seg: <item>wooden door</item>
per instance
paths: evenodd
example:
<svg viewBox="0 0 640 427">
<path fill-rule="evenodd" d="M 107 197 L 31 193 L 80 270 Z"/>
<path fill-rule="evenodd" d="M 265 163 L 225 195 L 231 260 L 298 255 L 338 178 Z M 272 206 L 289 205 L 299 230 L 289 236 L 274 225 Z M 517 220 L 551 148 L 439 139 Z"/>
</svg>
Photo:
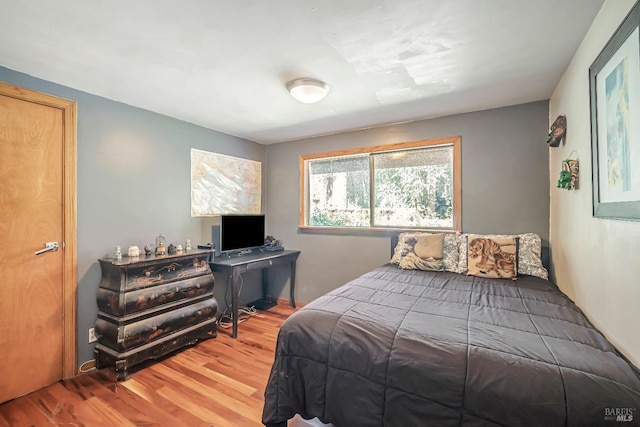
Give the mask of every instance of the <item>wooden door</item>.
<svg viewBox="0 0 640 427">
<path fill-rule="evenodd" d="M 76 370 L 75 319 L 76 284 L 75 245 L 75 103 L 0 83 L 0 356 L 0 403 L 74 375 Z M 45 242 L 57 242 L 59 249 L 36 255 L 37 251 L 45 248 Z"/>
</svg>

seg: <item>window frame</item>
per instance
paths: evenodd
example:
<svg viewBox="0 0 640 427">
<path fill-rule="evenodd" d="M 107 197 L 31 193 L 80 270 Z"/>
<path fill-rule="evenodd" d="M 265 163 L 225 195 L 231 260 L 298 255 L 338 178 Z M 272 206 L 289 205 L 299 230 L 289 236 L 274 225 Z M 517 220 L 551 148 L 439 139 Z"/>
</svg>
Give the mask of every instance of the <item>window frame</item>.
<svg viewBox="0 0 640 427">
<path fill-rule="evenodd" d="M 416 230 L 435 231 L 440 233 L 453 232 L 460 232 L 462 228 L 461 213 L 461 136 L 456 136 L 407 142 L 388 144 L 351 149 L 301 155 L 299 159 L 299 230 L 307 232 L 319 231 L 324 232 L 336 232 L 340 233 L 346 231 L 353 232 L 376 231 L 411 231 Z M 345 227 L 308 225 L 306 215 L 309 203 L 307 196 L 309 191 L 308 168 L 308 161 L 334 157 L 390 152 L 402 150 L 425 148 L 431 147 L 435 148 L 452 145 L 453 151 L 453 193 L 452 197 L 453 211 L 453 228 L 431 228 L 400 226 L 396 227 L 391 226 Z M 370 195 L 373 196 L 373 192 L 370 188 Z"/>
</svg>

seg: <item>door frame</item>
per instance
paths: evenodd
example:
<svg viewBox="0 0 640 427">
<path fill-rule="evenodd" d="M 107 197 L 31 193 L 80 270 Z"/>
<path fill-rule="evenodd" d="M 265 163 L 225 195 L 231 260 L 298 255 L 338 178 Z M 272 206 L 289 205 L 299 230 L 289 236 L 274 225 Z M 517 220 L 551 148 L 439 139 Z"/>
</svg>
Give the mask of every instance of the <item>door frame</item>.
<svg viewBox="0 0 640 427">
<path fill-rule="evenodd" d="M 74 377 L 77 371 L 77 216 L 77 103 L 75 102 L 1 82 L 0 83 L 0 95 L 22 100 L 58 109 L 61 111 L 63 119 L 63 238 L 63 297 L 62 305 L 63 325 L 63 336 L 62 373 L 64 379 Z"/>
</svg>

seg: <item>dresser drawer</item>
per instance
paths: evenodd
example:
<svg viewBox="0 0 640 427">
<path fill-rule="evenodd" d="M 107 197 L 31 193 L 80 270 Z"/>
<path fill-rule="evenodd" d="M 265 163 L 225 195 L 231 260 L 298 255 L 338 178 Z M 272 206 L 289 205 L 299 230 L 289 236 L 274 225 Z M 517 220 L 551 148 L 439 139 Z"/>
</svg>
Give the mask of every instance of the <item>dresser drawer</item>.
<svg viewBox="0 0 640 427">
<path fill-rule="evenodd" d="M 189 298 L 195 298 L 213 291 L 214 279 L 211 274 L 207 274 L 189 279 L 168 283 L 151 288 L 145 288 L 122 293 L 108 289 L 98 288 L 97 299 L 98 307 L 102 312 L 118 316 L 123 316 L 132 314 L 157 307 L 161 305 Z"/>
<path fill-rule="evenodd" d="M 196 303 L 163 312 L 151 317 L 136 317 L 128 322 L 115 321 L 108 316 L 99 316 L 96 325 L 96 331 L 99 336 L 98 343 L 117 351 L 125 351 L 148 343 L 170 334 L 197 324 L 208 319 L 212 319 L 217 310 L 217 301 L 212 297 Z"/>
<path fill-rule="evenodd" d="M 99 343 L 96 346 L 94 352 L 97 370 L 108 365 L 114 367 L 119 382 L 127 379 L 128 369 L 142 362 L 152 359 L 157 359 L 184 347 L 196 344 L 197 342 L 216 337 L 217 333 L 215 319 L 209 319 L 187 328 L 148 343 L 125 352 L 118 352 Z"/>
<path fill-rule="evenodd" d="M 121 263 L 105 262 L 101 261 L 102 273 L 101 288 L 117 291 L 127 291 L 161 285 L 170 282 L 199 276 L 209 272 L 208 264 L 209 254 L 200 254 L 186 255 L 178 257 L 154 258 L 148 261 L 142 261 L 129 264 L 125 262 Z"/>
</svg>

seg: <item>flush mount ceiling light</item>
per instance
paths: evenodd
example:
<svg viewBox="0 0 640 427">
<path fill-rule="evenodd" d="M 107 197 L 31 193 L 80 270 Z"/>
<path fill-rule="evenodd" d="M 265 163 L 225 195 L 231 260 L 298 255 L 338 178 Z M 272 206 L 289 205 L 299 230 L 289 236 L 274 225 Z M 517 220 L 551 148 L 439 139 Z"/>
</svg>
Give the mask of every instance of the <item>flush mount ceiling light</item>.
<svg viewBox="0 0 640 427">
<path fill-rule="evenodd" d="M 318 80 L 307 78 L 299 78 L 301 79 L 296 79 L 287 83 L 287 88 L 293 98 L 302 103 L 310 104 L 318 102 L 324 98 L 325 98 L 329 91 L 329 86 L 325 83 Z"/>
</svg>

